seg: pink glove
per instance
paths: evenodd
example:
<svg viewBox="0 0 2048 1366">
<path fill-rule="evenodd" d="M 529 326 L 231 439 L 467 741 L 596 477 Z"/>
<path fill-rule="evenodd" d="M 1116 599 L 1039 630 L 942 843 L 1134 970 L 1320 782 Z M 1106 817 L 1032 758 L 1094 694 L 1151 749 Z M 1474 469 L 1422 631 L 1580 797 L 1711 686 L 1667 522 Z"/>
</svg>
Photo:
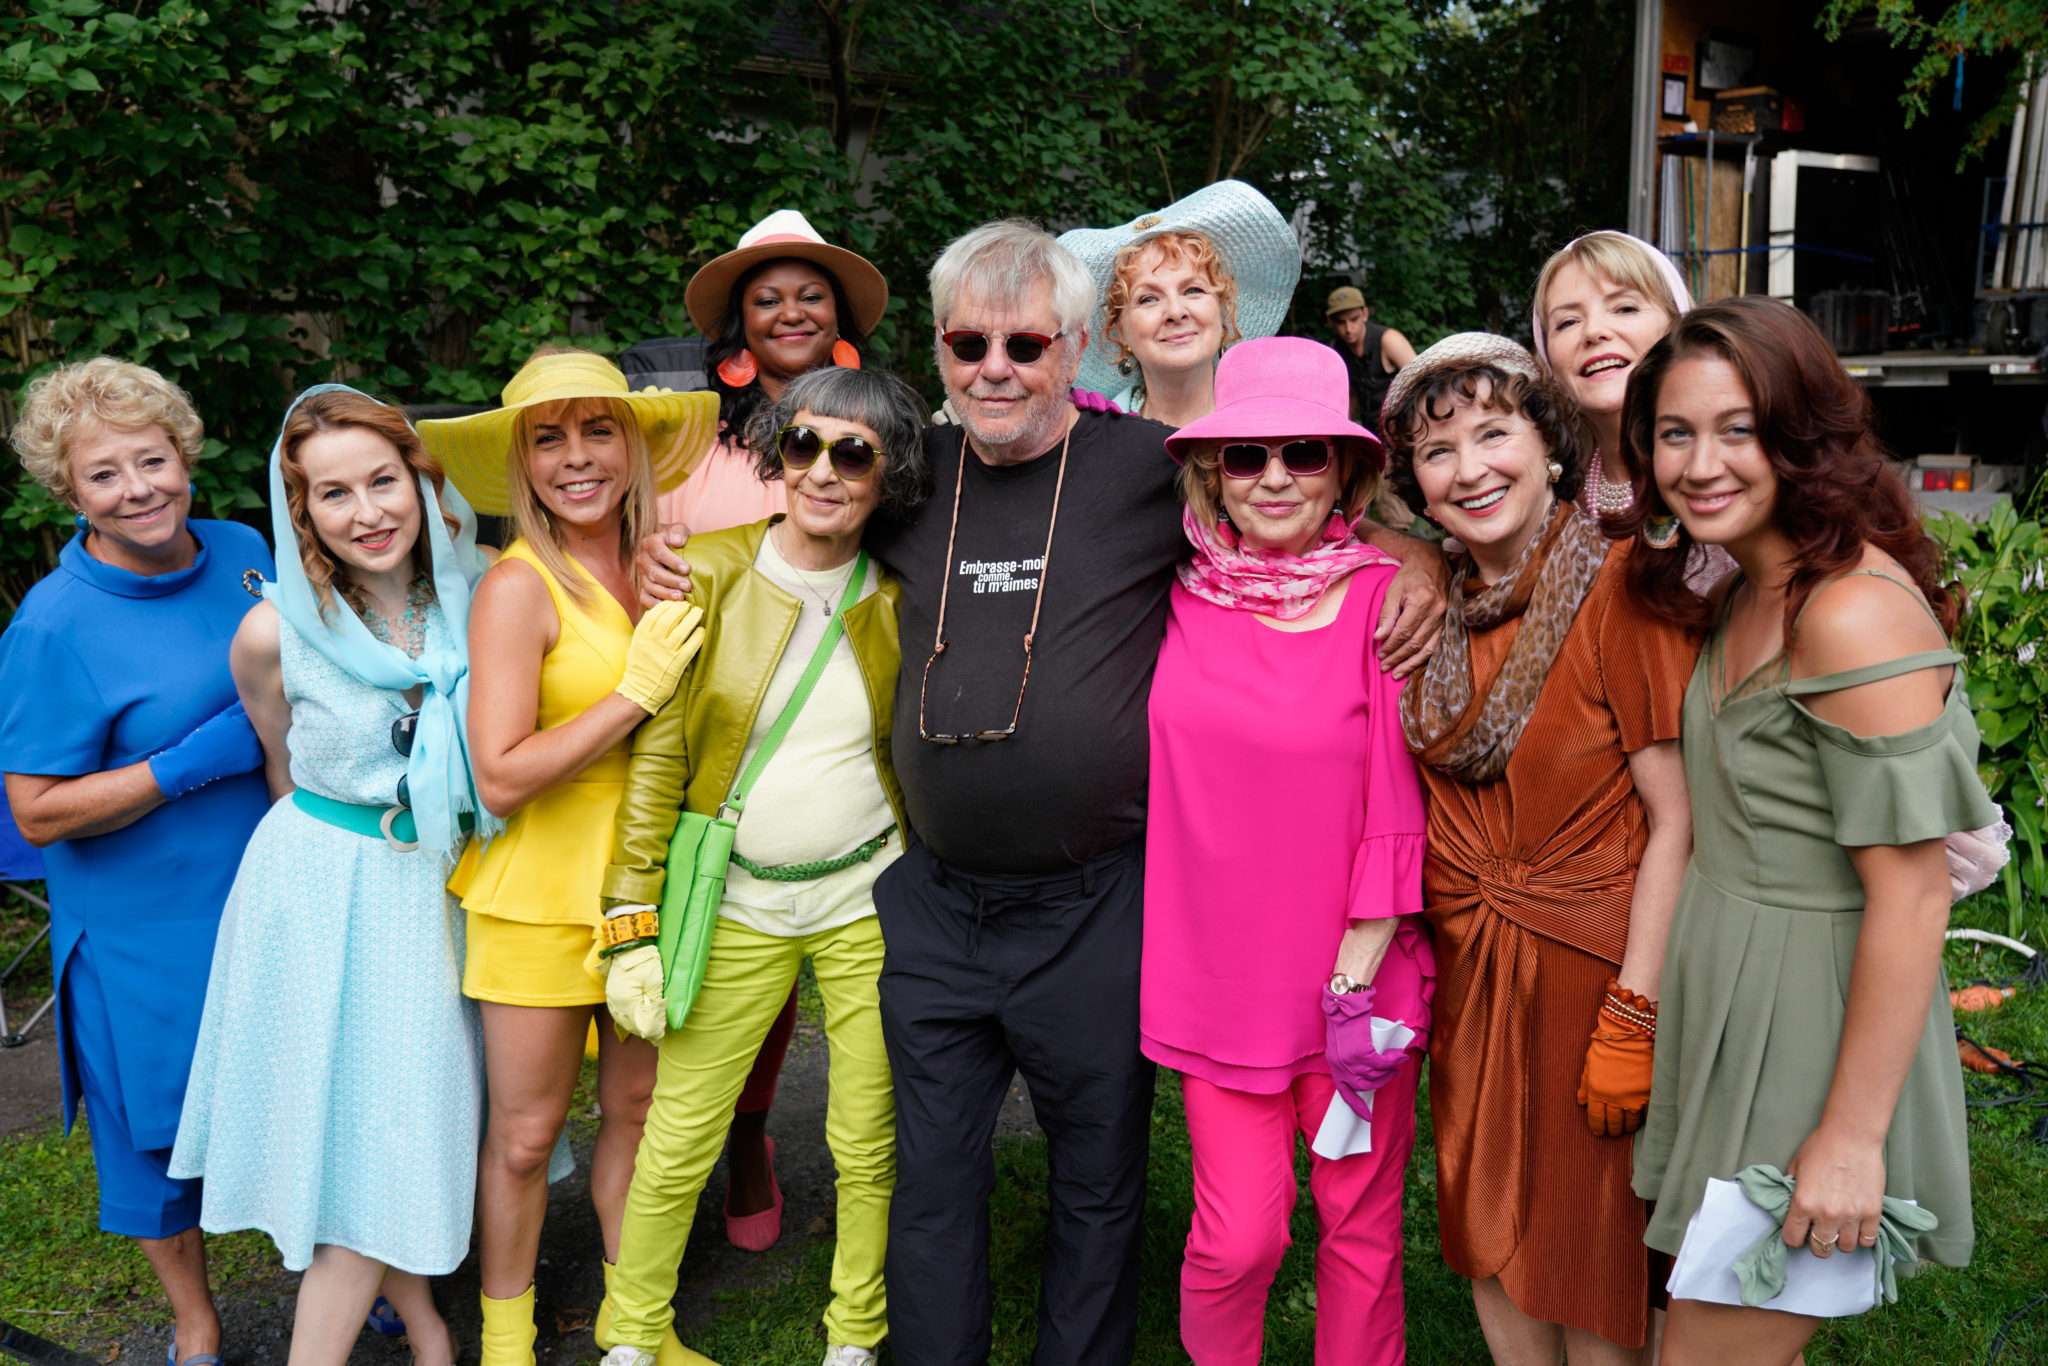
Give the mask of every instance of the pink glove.
<svg viewBox="0 0 2048 1366">
<path fill-rule="evenodd" d="M 1358 1093 L 1376 1091 L 1391 1081 L 1408 1058 L 1409 1048 L 1386 1052 L 1374 1047 L 1371 1026 L 1374 992 L 1371 986 L 1339 996 L 1324 986 L 1322 1004 L 1326 1019 L 1326 1041 L 1325 1054 L 1337 1092 L 1363 1120 L 1372 1118 L 1366 1101 Z"/>
<path fill-rule="evenodd" d="M 1953 902 L 1985 889 L 1995 881 L 2010 857 L 2008 846 L 2013 834 L 2011 827 L 2002 819 L 1991 826 L 1978 830 L 1952 833 L 1946 838 L 1945 847 Z"/>
<path fill-rule="evenodd" d="M 1091 390 L 1075 387 L 1070 390 L 1070 401 L 1080 411 L 1119 413 L 1124 412 L 1118 405 L 1106 396 Z"/>
</svg>

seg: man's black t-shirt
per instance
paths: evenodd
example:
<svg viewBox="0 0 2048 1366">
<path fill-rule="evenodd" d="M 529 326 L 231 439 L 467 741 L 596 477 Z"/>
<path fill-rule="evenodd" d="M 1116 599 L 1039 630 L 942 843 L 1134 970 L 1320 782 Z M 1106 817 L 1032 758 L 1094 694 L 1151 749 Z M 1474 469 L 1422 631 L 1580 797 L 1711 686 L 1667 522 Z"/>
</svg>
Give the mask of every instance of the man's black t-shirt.
<svg viewBox="0 0 2048 1366">
<path fill-rule="evenodd" d="M 1049 873 L 1083 863 L 1143 833 L 1148 768 L 1147 706 L 1174 565 L 1186 549 L 1164 426 L 1131 415 L 1080 412 L 1074 427 L 1048 569 L 1041 565 L 1059 466 L 1059 447 L 1021 465 L 990 467 L 968 448 L 951 564 L 944 563 L 964 438 L 956 425 L 928 429 L 925 450 L 934 470 L 934 494 L 907 523 L 872 523 L 866 541 L 902 582 L 899 627 L 902 661 L 894 713 L 893 759 L 915 833 L 945 862 L 983 873 Z M 942 582 L 949 575 L 945 654 L 931 668 L 924 720 L 934 735 L 1000 729 L 1009 723 L 1024 669 L 1023 643 L 1042 576 L 1046 587 L 1018 731 L 1007 740 L 938 745 L 920 740 L 920 689 L 935 636 Z"/>
</svg>

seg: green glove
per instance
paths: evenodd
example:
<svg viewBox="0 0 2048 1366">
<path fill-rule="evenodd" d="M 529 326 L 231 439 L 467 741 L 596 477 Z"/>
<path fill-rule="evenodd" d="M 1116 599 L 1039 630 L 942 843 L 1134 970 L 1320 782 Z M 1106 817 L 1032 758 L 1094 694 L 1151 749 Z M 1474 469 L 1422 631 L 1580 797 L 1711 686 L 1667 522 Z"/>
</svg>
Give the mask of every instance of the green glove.
<svg viewBox="0 0 2048 1366">
<path fill-rule="evenodd" d="M 637 623 L 629 648 L 624 675 L 615 690 L 653 716 L 673 697 L 685 669 L 704 641 L 702 609 L 684 601 L 665 601 L 648 610 Z"/>
<path fill-rule="evenodd" d="M 666 1010 L 661 963 L 657 944 L 645 943 L 626 948 L 601 959 L 606 980 L 606 1005 L 617 1026 L 628 1034 L 658 1043 L 666 1031 Z M 654 910 L 651 906 L 630 904 L 614 907 L 606 914 L 614 916 Z"/>
</svg>

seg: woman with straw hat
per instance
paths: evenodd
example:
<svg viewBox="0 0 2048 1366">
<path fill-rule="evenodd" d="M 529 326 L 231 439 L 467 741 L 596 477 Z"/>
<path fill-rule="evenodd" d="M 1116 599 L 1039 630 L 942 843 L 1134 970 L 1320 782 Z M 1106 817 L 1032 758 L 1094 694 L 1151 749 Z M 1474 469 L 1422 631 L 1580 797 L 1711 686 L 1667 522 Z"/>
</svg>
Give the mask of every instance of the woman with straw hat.
<svg viewBox="0 0 2048 1366">
<path fill-rule="evenodd" d="M 1163 208 L 1113 228 L 1069 230 L 1058 240 L 1085 263 L 1098 288 L 1098 310 L 1090 334 L 1102 342 L 1083 354 L 1076 386 L 1112 395 L 1117 405 L 1177 428 L 1209 413 L 1215 406 L 1215 367 L 1224 350 L 1242 339 L 1274 335 L 1285 318 L 1301 269 L 1301 248 L 1289 223 L 1266 197 L 1247 183 L 1228 180 L 1211 184 Z"/>
<path fill-rule="evenodd" d="M 864 341 L 887 309 L 888 287 L 878 268 L 855 252 L 825 242 L 801 212 L 784 208 L 770 213 L 741 236 L 736 247 L 701 266 L 685 288 L 685 305 L 695 326 L 710 342 L 708 357 L 719 402 L 719 438 L 689 479 L 659 500 L 662 523 L 700 534 L 748 525 L 788 510 L 784 482 L 760 477 L 760 456 L 748 446 L 747 430 L 796 377 L 823 367 L 860 368 Z M 725 1221 L 727 1241 L 745 1251 L 765 1251 L 780 1238 L 782 1203 L 765 1124 L 797 1015 L 794 991 L 766 1037 L 737 1105 L 730 1141 Z M 648 583 L 672 583 L 676 565 L 648 553 L 639 568 Z"/>
<path fill-rule="evenodd" d="M 481 1003 L 489 1108 L 477 1187 L 485 1366 L 530 1366 L 534 1359 L 533 1276 L 546 1206 L 548 1161 L 567 1114 L 590 1021 L 604 1008 L 604 981 L 592 968 L 597 899 L 634 728 L 669 699 L 702 638 L 697 608 L 667 602 L 639 617 L 631 554 L 654 520 L 656 495 L 680 483 L 711 440 L 717 400 L 710 394 L 632 393 L 615 364 L 589 352 L 543 347 L 505 386 L 502 407 L 478 415 L 420 423 L 422 441 L 479 512 L 512 518 L 519 534 L 479 585 L 470 616 L 470 751 L 480 803 L 506 826 L 494 840 L 471 842 L 449 883 L 468 913 L 463 992 Z M 602 1115 L 590 1179 L 609 1274 L 657 1062 L 653 1047 L 600 1029 L 598 1092 Z M 663 1364 L 692 1359 L 671 1334 L 663 1346 Z"/>
<path fill-rule="evenodd" d="M 663 524 L 682 523 L 694 534 L 748 524 L 786 509 L 783 484 L 758 478 L 758 455 L 746 447 L 748 422 L 796 377 L 827 364 L 859 369 L 866 337 L 882 318 L 888 299 L 888 285 L 878 268 L 855 252 L 826 242 L 800 211 L 783 208 L 769 214 L 740 237 L 736 247 L 704 264 L 687 283 L 684 302 L 691 321 L 709 343 L 706 357 L 719 403 L 718 440 L 689 480 L 660 499 Z"/>
</svg>

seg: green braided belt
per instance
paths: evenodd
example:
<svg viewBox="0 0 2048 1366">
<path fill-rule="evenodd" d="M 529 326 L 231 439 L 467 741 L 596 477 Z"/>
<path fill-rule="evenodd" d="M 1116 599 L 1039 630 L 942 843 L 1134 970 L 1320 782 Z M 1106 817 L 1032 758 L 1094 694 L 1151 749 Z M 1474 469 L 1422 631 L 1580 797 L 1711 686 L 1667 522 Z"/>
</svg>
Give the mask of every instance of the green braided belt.
<svg viewBox="0 0 2048 1366">
<path fill-rule="evenodd" d="M 811 880 L 871 860 L 884 846 L 896 827 L 893 823 L 880 834 L 845 854 L 830 859 L 792 864 L 768 866 L 757 864 L 735 850 L 731 855 L 731 861 L 758 879 L 782 882 L 797 882 Z"/>
</svg>

